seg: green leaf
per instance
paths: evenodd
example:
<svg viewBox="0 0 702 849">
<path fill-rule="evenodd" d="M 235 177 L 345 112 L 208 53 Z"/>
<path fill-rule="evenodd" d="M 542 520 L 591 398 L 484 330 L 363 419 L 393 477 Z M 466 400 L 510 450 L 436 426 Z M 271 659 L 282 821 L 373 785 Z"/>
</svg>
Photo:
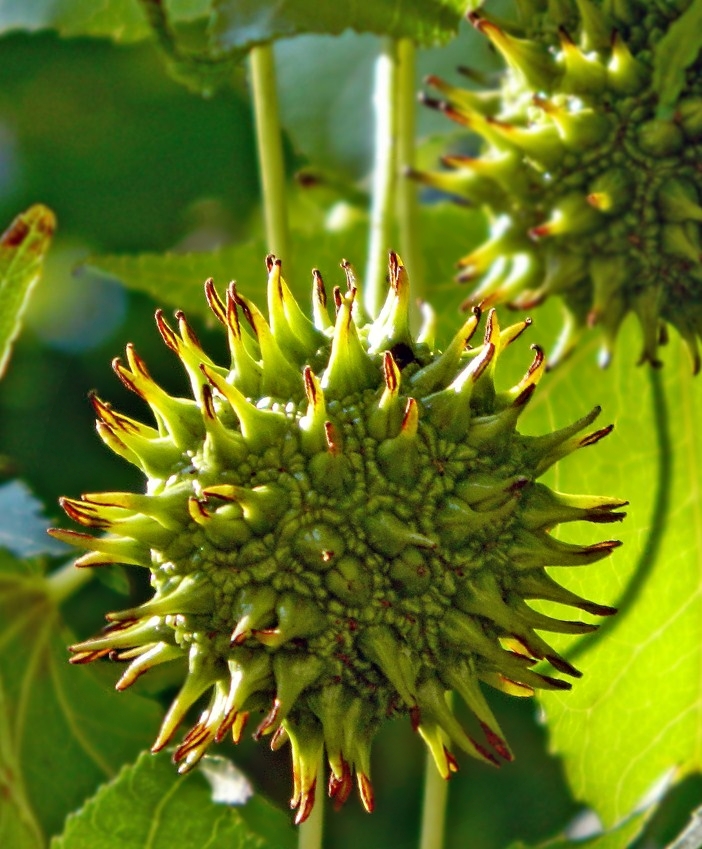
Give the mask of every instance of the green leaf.
<svg viewBox="0 0 702 849">
<path fill-rule="evenodd" d="M 702 48 L 702 0 L 692 0 L 691 4 L 681 16 L 674 22 L 656 45 L 654 51 L 653 90 L 659 95 L 659 110 L 665 110 L 673 107 L 686 82 L 686 71 L 696 60 Z"/>
<path fill-rule="evenodd" d="M 649 815 L 648 811 L 644 811 L 633 816 L 615 828 L 588 838 L 573 839 L 565 837 L 558 837 L 540 844 L 536 849 L 629 849 L 641 833 Z M 508 849 L 530 849 L 526 844 L 518 842 L 511 845 Z"/>
<path fill-rule="evenodd" d="M 70 638 L 64 633 L 58 608 L 51 595 L 51 582 L 28 564 L 14 559 L 9 553 L 0 551 L 0 784 L 0 798 L 10 802 L 0 806 L 0 846 L 25 848 L 12 837 L 20 824 L 29 836 L 27 846 L 43 846 L 45 838 L 60 831 L 65 816 L 93 792 L 97 784 L 113 777 L 121 764 L 149 744 L 155 733 L 160 712 L 154 704 L 134 696 L 123 697 L 104 688 L 89 670 L 69 666 L 66 645 Z"/>
<path fill-rule="evenodd" d="M 45 254 L 49 247 L 56 223 L 54 215 L 47 207 L 36 205 L 16 217 L 10 226 L 0 237 L 0 378 L 4 374 L 10 355 L 12 345 L 20 330 L 21 319 L 32 291 L 38 280 Z"/>
<path fill-rule="evenodd" d="M 52 841 L 51 849 L 178 849 L 277 849 L 290 846 L 290 835 L 286 834 L 283 842 L 270 842 L 249 826 L 237 808 L 213 802 L 207 782 L 197 771 L 185 777 L 179 776 L 167 755 L 154 756 L 144 752 L 133 765 L 125 767 L 115 779 L 104 787 L 76 814 L 69 816 L 63 836 Z"/>
<path fill-rule="evenodd" d="M 279 38 L 287 38 L 306 33 L 320 33 L 339 35 L 348 29 L 398 38 L 410 38 L 418 44 L 431 44 L 445 42 L 455 35 L 459 21 L 466 11 L 465 0 L 377 0 L 371 3 L 346 2 L 320 3 L 315 0 L 214 0 L 214 15 L 213 34 L 220 47 L 227 49 L 244 49 Z"/>
<path fill-rule="evenodd" d="M 212 276 L 221 292 L 231 280 L 236 280 L 242 293 L 260 303 L 265 303 L 267 277 L 264 262 L 267 251 L 263 239 L 246 243 L 227 247 L 211 253 L 173 254 L 143 254 L 136 256 L 104 256 L 91 258 L 85 265 L 86 271 L 117 279 L 129 288 L 149 294 L 157 303 L 182 309 L 192 315 L 211 315 L 203 294 L 203 282 Z M 309 303 L 312 282 L 311 269 L 317 266 L 330 286 L 343 284 L 344 276 L 338 265 L 346 257 L 361 269 L 365 253 L 365 223 L 360 221 L 342 232 L 296 233 L 294 240 L 293 272 L 290 276 L 289 263 L 284 262 L 283 268 L 290 287 L 303 303 Z"/>
<path fill-rule="evenodd" d="M 550 481 L 558 490 L 629 498 L 627 520 L 614 533 L 625 545 L 604 561 L 584 569 L 555 570 L 558 579 L 577 592 L 598 602 L 619 606 L 619 614 L 603 623 L 598 633 L 574 641 L 563 638 L 553 642 L 585 673 L 570 692 L 552 692 L 541 695 L 553 750 L 562 757 L 574 796 L 593 807 L 608 826 L 626 816 L 663 775 L 674 768 L 680 777 L 702 767 L 702 680 L 698 672 L 702 663 L 702 499 L 699 492 L 702 479 L 702 383 L 692 376 L 690 360 L 679 338 L 672 339 L 663 369 L 634 368 L 641 342 L 633 317 L 624 326 L 612 366 L 603 373 L 595 364 L 598 337 L 594 330 L 570 359 L 543 380 L 524 422 L 530 432 L 546 432 L 569 423 L 599 403 L 604 408 L 600 424 L 617 423 L 612 436 L 556 465 Z M 557 311 L 537 311 L 530 335 L 534 341 L 545 343 L 558 320 Z M 606 535 L 591 526 L 562 533 L 567 540 L 594 542 Z"/>
<path fill-rule="evenodd" d="M 43 554 L 65 555 L 67 548 L 61 543 L 47 535 L 48 524 L 42 515 L 42 505 L 32 494 L 28 487 L 22 481 L 11 481 L 0 486 L 0 548 L 5 548 L 17 557 L 26 558 L 33 557 Z"/>
<path fill-rule="evenodd" d="M 265 242 L 261 238 L 241 244 L 232 245 L 210 253 L 115 255 L 96 256 L 89 259 L 82 268 L 85 273 L 116 279 L 129 288 L 150 295 L 158 304 L 169 305 L 195 315 L 212 317 L 203 295 L 203 282 L 211 276 L 222 291 L 230 280 L 235 279 L 243 294 L 262 304 L 266 302 Z M 330 293 L 333 285 L 343 285 L 345 278 L 339 267 L 341 260 L 346 258 L 355 266 L 361 280 L 366 256 L 367 221 L 365 215 L 342 204 L 334 211 L 347 219 L 336 229 L 325 228 L 323 215 L 313 201 L 302 193 L 293 196 L 293 208 L 290 215 L 296 226 L 292 239 L 293 271 L 291 276 L 289 263 L 284 262 L 283 267 L 288 284 L 304 306 L 310 302 L 311 268 L 320 268 Z M 427 284 L 441 325 L 445 323 L 449 333 L 458 320 L 458 307 L 469 292 L 454 282 L 456 257 L 466 252 L 485 234 L 485 218 L 480 212 L 449 203 L 419 207 Z"/>
<path fill-rule="evenodd" d="M 118 42 L 131 42 L 149 37 L 150 31 L 137 0 L 30 0 L 0 0 L 0 33 L 19 29 L 33 31 L 45 29 L 55 29 L 63 37 L 89 36 L 110 38 Z M 170 0 L 167 5 L 172 22 L 183 22 L 206 16 L 210 9 L 211 0 Z"/>
</svg>

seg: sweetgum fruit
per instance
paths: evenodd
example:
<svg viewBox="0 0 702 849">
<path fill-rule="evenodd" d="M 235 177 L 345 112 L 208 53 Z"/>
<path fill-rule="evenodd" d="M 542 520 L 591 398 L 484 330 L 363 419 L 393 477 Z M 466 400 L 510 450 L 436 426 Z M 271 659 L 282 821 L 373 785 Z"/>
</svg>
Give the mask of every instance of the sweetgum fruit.
<svg viewBox="0 0 702 849">
<path fill-rule="evenodd" d="M 567 355 L 586 325 L 598 325 L 602 331 L 601 363 L 609 363 L 620 324 L 631 313 L 636 314 L 642 335 L 641 360 L 659 365 L 659 347 L 670 323 L 689 347 L 695 372 L 700 368 L 699 338 L 702 333 L 702 67 L 699 10 L 688 0 L 660 3 L 643 0 L 519 0 L 517 21 L 498 21 L 482 10 L 469 13 L 469 19 L 503 57 L 507 67 L 496 90 L 464 91 L 432 76 L 427 80 L 447 98 L 424 100 L 484 139 L 480 156 L 446 156 L 443 171 L 415 175 L 418 179 L 483 207 L 491 218 L 489 239 L 460 260 L 460 280 L 478 282 L 466 305 L 505 302 L 529 310 L 551 295 L 560 295 L 567 311 L 565 329 L 552 361 Z"/>
<path fill-rule="evenodd" d="M 534 610 L 527 601 L 545 598 L 602 617 L 615 611 L 561 588 L 546 567 L 587 565 L 606 557 L 619 544 L 613 539 L 587 546 L 559 542 L 549 531 L 563 521 L 615 522 L 622 518 L 620 499 L 556 493 L 536 480 L 562 457 L 607 435 L 611 427 L 589 431 L 598 408 L 564 429 L 541 436 L 521 436 L 516 425 L 545 369 L 540 348 L 522 379 L 510 389 L 498 391 L 493 378 L 501 352 L 527 329 L 527 320 L 501 330 L 494 310 L 488 314 L 482 343 L 470 347 L 481 313 L 475 309 L 442 353 L 434 348 L 430 320 L 415 340 L 409 326 L 409 284 L 400 258 L 391 254 L 388 300 L 374 321 L 363 315 L 352 269 L 346 264 L 347 289 L 335 288 L 331 318 L 321 275 L 314 271 L 313 320 L 304 315 L 284 281 L 279 260 L 268 257 L 268 319 L 231 284 L 223 301 L 210 280 L 205 284 L 209 305 L 227 331 L 232 363 L 221 367 L 208 358 L 182 312 L 175 332 L 159 310 L 156 322 L 166 344 L 182 361 L 192 385 L 193 399 L 172 397 L 156 384 L 130 344 L 126 363 L 114 361 L 115 373 L 152 408 L 153 426 L 125 417 L 94 395 L 98 432 L 110 448 L 145 472 L 146 493 L 104 492 L 61 501 L 70 518 L 104 535 L 55 530 L 53 535 L 88 550 L 75 565 L 131 564 L 150 571 L 154 597 L 137 607 L 108 614 L 104 632 L 71 648 L 76 664 L 106 657 L 128 663 L 116 687 L 123 690 L 150 668 L 167 662 L 183 667 L 183 684 L 164 720 L 153 751 L 168 745 L 193 706 L 203 702 L 202 713 L 174 750 L 181 772 L 192 768 L 215 740 L 240 737 L 249 716 L 257 715 L 255 736 L 272 735 L 272 746 L 291 743 L 297 822 L 304 821 L 313 806 L 318 761 L 324 750 L 330 767 L 329 792 L 339 805 L 350 795 L 354 772 L 364 806 L 373 809 L 370 756 L 372 738 L 385 718 L 404 714 L 427 744 L 443 777 L 458 769 L 452 746 L 493 765 L 513 755 L 482 693 L 481 681 L 514 695 L 531 695 L 536 688 L 567 689 L 571 684 L 547 670 L 574 677 L 580 674 L 540 633 L 587 634 L 597 626 L 581 621 L 564 621 Z M 474 729 L 467 732 L 455 718 L 446 696 L 454 690 L 475 716 Z"/>
</svg>

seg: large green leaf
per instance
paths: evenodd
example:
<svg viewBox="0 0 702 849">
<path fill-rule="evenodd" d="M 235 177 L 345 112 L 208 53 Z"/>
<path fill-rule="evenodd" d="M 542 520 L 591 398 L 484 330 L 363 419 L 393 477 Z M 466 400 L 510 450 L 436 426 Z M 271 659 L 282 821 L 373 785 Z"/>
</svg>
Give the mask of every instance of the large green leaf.
<svg viewBox="0 0 702 849">
<path fill-rule="evenodd" d="M 135 764 L 125 767 L 114 781 L 105 786 L 76 814 L 69 817 L 64 834 L 51 842 L 52 849 L 168 849 L 281 849 L 291 846 L 292 829 L 280 827 L 279 814 L 269 808 L 265 813 L 269 821 L 264 827 L 265 837 L 237 808 L 213 802 L 208 784 L 198 772 L 182 777 L 178 775 L 167 755 L 153 756 L 144 752 Z M 270 828 L 271 816 L 277 827 L 277 831 Z"/>
<path fill-rule="evenodd" d="M 0 378 L 4 373 L 10 356 L 12 344 L 19 332 L 21 319 L 32 291 L 38 281 L 44 257 L 50 245 L 56 223 L 52 211 L 42 205 L 35 205 L 22 214 L 18 215 L 6 231 L 0 237 Z"/>
<path fill-rule="evenodd" d="M 118 279 L 129 288 L 149 294 L 158 303 L 184 309 L 192 315 L 203 314 L 211 317 L 203 293 L 203 282 L 211 276 L 222 291 L 230 280 L 236 280 L 242 292 L 258 302 L 264 303 L 267 277 L 264 261 L 267 252 L 263 239 L 245 243 L 227 247 L 212 253 L 172 254 L 150 254 L 94 257 L 87 262 L 86 271 Z M 293 253 L 294 273 L 290 275 L 287 262 L 283 267 L 290 286 L 303 303 L 308 303 L 311 290 L 311 269 L 317 266 L 331 285 L 340 285 L 344 278 L 339 266 L 342 259 L 347 258 L 360 267 L 365 254 L 365 224 L 359 222 L 343 232 L 324 232 L 320 234 L 297 233 L 294 239 Z"/>
<path fill-rule="evenodd" d="M 227 49 L 241 49 L 280 38 L 285 38 L 306 33 L 320 33 L 338 35 L 349 29 L 400 38 L 407 37 L 422 45 L 444 42 L 455 35 L 459 21 L 466 10 L 465 0 L 375 0 L 371 3 L 360 3 L 347 0 L 331 3 L 320 3 L 315 0 L 214 0 L 215 11 L 213 33 L 220 46 Z"/>
<path fill-rule="evenodd" d="M 149 36 L 149 29 L 138 0 L 29 0 L 0 0 L 0 33 L 19 29 L 33 31 L 45 29 L 55 29 L 64 37 L 86 36 L 111 38 L 119 42 L 131 42 Z M 171 0 L 166 4 L 173 22 L 192 20 L 206 15 L 211 5 L 211 0 Z"/>
<path fill-rule="evenodd" d="M 160 711 L 151 702 L 130 695 L 125 698 L 104 688 L 89 670 L 68 666 L 66 644 L 70 639 L 61 624 L 60 613 L 50 591 L 50 585 L 40 571 L 0 550 L 0 755 L 0 845 L 4 847 L 42 847 L 47 837 L 60 831 L 65 816 L 93 792 L 97 784 L 112 777 L 125 760 L 132 757 L 153 739 Z M 18 842 L 16 834 L 23 829 L 28 842 Z"/>
<path fill-rule="evenodd" d="M 620 608 L 619 614 L 606 622 L 597 633 L 569 646 L 570 656 L 585 674 L 569 692 L 552 692 L 541 696 L 553 749 L 563 757 L 568 778 L 576 797 L 592 805 L 610 826 L 627 814 L 665 773 L 675 768 L 679 776 L 702 768 L 702 572 L 702 500 L 699 493 L 702 476 L 702 383 L 692 376 L 690 360 L 678 338 L 672 339 L 662 371 L 634 367 L 641 340 L 632 318 L 625 326 L 612 367 L 602 373 L 595 364 L 596 334 L 591 335 L 571 358 L 543 381 L 525 421 L 531 432 L 545 432 L 575 419 L 597 404 L 603 405 L 602 423 L 615 422 L 615 432 L 602 442 L 558 464 L 551 477 L 555 487 L 567 492 L 585 492 L 629 498 L 628 518 L 615 533 L 626 543 L 607 560 L 583 570 L 556 570 L 558 578 L 580 594 Z M 531 337 L 541 342 L 548 338 L 549 324 L 537 311 Z M 594 541 L 603 536 L 591 528 L 569 530 L 564 538 Z"/>
</svg>

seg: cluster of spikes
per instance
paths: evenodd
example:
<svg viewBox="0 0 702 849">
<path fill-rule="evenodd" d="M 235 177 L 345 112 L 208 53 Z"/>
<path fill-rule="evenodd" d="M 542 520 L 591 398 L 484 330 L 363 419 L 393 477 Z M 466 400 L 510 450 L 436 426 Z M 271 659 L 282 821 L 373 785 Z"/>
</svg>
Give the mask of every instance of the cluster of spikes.
<svg viewBox="0 0 702 849">
<path fill-rule="evenodd" d="M 656 47 L 666 43 L 666 35 L 689 39 L 696 26 L 691 0 L 661 3 L 644 0 L 517 0 L 517 21 L 500 21 L 480 9 L 467 17 L 503 57 L 507 66 L 499 89 L 483 91 L 463 90 L 433 76 L 426 81 L 443 95 L 443 99 L 424 97 L 424 101 L 482 138 L 484 151 L 478 156 L 445 156 L 443 171 L 413 174 L 417 179 L 487 210 L 491 221 L 488 239 L 460 260 L 459 280 L 478 282 L 465 306 L 503 302 L 529 310 L 552 294 L 561 296 L 568 316 L 554 361 L 568 354 L 585 326 L 598 325 L 602 331 L 601 363 L 609 363 L 619 327 L 629 312 L 636 315 L 642 331 L 642 360 L 659 365 L 659 345 L 666 340 L 666 324 L 674 325 L 689 348 L 695 372 L 701 367 L 698 343 L 702 326 L 702 53 L 692 60 L 683 48 L 668 57 L 666 64 L 687 63 L 676 69 L 684 80 L 675 103 L 662 110 L 656 87 Z M 666 65 L 666 78 L 674 74 Z"/>
<path fill-rule="evenodd" d="M 556 540 L 549 531 L 564 521 L 615 522 L 622 518 L 620 499 L 556 493 L 536 479 L 561 458 L 606 436 L 612 427 L 589 431 L 598 408 L 566 428 L 540 436 L 521 436 L 515 427 L 544 371 L 544 355 L 535 345 L 533 362 L 517 385 L 499 392 L 493 379 L 501 352 L 527 329 L 529 320 L 501 329 L 494 310 L 487 315 L 483 340 L 471 346 L 482 316 L 475 308 L 442 353 L 435 349 L 431 314 L 416 339 L 410 333 L 410 284 L 399 256 L 390 254 L 388 299 L 375 321 L 363 315 L 352 267 L 345 262 L 346 287 L 334 287 L 331 316 L 321 274 L 313 271 L 313 319 L 306 318 L 283 279 L 280 260 L 268 256 L 268 320 L 232 283 L 224 300 L 208 280 L 205 295 L 228 336 L 232 363 L 220 367 L 204 352 L 182 312 L 175 331 L 159 311 L 155 319 L 164 341 L 185 367 L 193 398 L 172 397 L 157 385 L 133 347 L 112 365 L 120 380 L 150 406 L 155 424 L 141 424 L 93 395 L 98 433 L 112 450 L 141 469 L 147 478 L 146 493 L 104 492 L 61 501 L 71 519 L 102 534 L 54 529 L 54 536 L 85 549 L 77 567 L 129 564 L 149 570 L 154 597 L 137 607 L 108 614 L 104 632 L 71 648 L 76 664 L 105 657 L 127 663 L 116 688 L 127 688 L 149 669 L 165 663 L 181 666 L 185 680 L 165 717 L 153 750 L 169 745 L 187 716 L 199 706 L 199 718 L 176 746 L 173 758 L 182 773 L 194 767 L 212 742 L 231 736 L 237 742 L 252 715 L 256 739 L 270 735 L 272 747 L 291 744 L 296 822 L 304 822 L 314 803 L 318 761 L 324 751 L 329 765 L 329 794 L 340 806 L 356 781 L 364 807 L 372 811 L 371 740 L 384 719 L 404 714 L 428 746 L 446 779 L 458 768 L 453 748 L 494 766 L 513 756 L 480 688 L 481 682 L 521 697 L 540 689 L 568 689 L 571 683 L 551 673 L 580 674 L 540 633 L 587 634 L 596 625 L 540 613 L 526 602 L 536 599 L 568 605 L 595 617 L 615 612 L 566 590 L 545 570 L 551 566 L 585 566 L 606 557 L 619 543 L 612 539 L 585 547 Z M 464 728 L 454 716 L 447 695 L 454 690 L 472 712 L 472 727 Z"/>
</svg>

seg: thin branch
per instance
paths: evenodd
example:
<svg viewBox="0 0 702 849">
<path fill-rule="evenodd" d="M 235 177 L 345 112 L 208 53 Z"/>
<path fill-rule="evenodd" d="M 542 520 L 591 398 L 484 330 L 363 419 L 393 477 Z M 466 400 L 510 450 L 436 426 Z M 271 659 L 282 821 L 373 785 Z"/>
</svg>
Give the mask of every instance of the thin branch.
<svg viewBox="0 0 702 849">
<path fill-rule="evenodd" d="M 386 295 L 386 269 L 394 210 L 397 163 L 396 154 L 397 137 L 398 53 L 398 43 L 394 39 L 384 38 L 381 42 L 381 49 L 376 61 L 374 90 L 375 136 L 374 150 L 375 154 L 373 177 L 368 258 L 364 283 L 364 305 L 372 317 L 378 316 Z"/>
<path fill-rule="evenodd" d="M 264 212 L 267 249 L 283 260 L 289 270 L 291 262 L 290 241 L 286 201 L 286 185 L 273 49 L 269 43 L 252 49 L 250 56 L 251 79 L 255 118 L 258 156 Z"/>
<path fill-rule="evenodd" d="M 415 166 L 416 110 L 417 100 L 415 78 L 415 46 L 410 39 L 402 39 L 398 45 L 399 66 L 398 71 L 398 91 L 397 162 L 398 166 L 397 211 L 399 230 L 399 250 L 411 281 L 413 297 L 422 299 L 426 296 L 425 287 L 423 255 L 422 256 L 416 182 L 408 178 L 405 172 Z"/>
<path fill-rule="evenodd" d="M 448 798 L 449 782 L 441 776 L 429 750 L 426 756 L 424 793 L 422 809 L 422 816 L 419 849 L 442 849 L 444 844 L 445 820 Z"/>
<path fill-rule="evenodd" d="M 316 801 L 309 816 L 305 822 L 300 825 L 298 833 L 298 849 L 321 849 L 323 836 L 324 794 L 324 767 L 323 756 L 321 751 L 317 770 L 316 793 Z"/>
</svg>

